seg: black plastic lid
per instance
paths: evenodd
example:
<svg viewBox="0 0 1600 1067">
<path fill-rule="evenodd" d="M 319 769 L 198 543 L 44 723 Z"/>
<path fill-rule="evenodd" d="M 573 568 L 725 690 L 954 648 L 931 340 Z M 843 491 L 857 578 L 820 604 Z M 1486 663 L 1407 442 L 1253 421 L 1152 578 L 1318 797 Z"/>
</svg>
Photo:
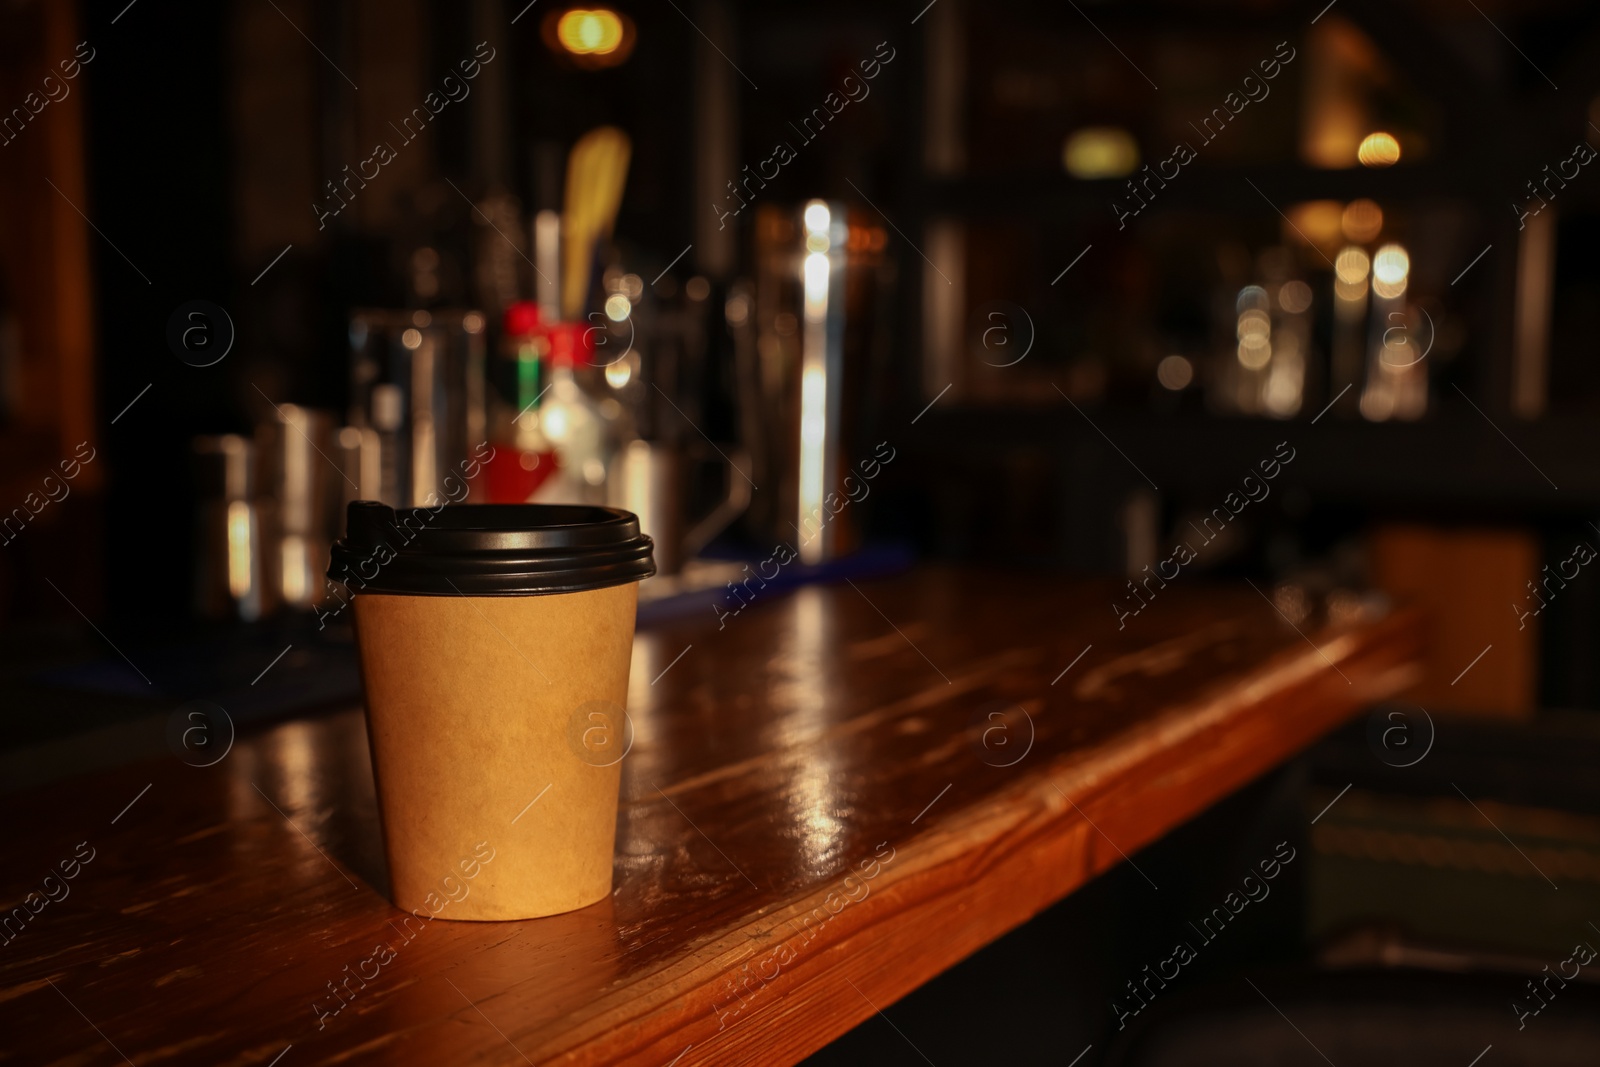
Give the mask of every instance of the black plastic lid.
<svg viewBox="0 0 1600 1067">
<path fill-rule="evenodd" d="M 346 538 L 334 544 L 328 577 L 346 584 L 352 592 L 422 595 L 519 596 L 575 592 L 638 581 L 655 573 L 651 539 L 641 533 L 636 515 L 624 510 L 597 506 L 524 504 L 506 505 L 451 504 L 438 508 L 394 509 L 379 502 L 357 501 L 348 505 Z"/>
</svg>

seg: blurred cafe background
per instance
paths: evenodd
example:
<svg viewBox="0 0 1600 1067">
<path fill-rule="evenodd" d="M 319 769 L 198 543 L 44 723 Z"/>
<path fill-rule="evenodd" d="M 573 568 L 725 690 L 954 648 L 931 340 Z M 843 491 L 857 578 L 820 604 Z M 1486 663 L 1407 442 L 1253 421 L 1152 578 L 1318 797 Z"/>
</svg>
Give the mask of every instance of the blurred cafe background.
<svg viewBox="0 0 1600 1067">
<path fill-rule="evenodd" d="M 1600 12 L 1578 0 L 1415 2 L 839 2 L 419 0 L 250 0 L 178 5 L 155 0 L 0 0 L 0 789 L 14 790 L 136 756 L 138 727 L 190 699 L 218 701 L 243 728 L 356 699 L 350 628 L 323 577 L 346 502 L 600 502 L 639 512 L 662 568 L 642 589 L 641 625 L 677 613 L 730 611 L 729 588 L 787 548 L 779 585 L 893 574 L 918 561 L 1037 566 L 1061 574 L 1140 578 L 1192 535 L 1215 541 L 1194 572 L 1252 580 L 1292 620 L 1319 605 L 1419 602 L 1433 618 L 1427 674 L 1414 691 L 1151 849 L 1150 870 L 1210 863 L 1207 825 L 1281 817 L 1287 786 L 1353 790 L 1306 842 L 1313 854 L 1266 923 L 1204 962 L 1212 974 L 1269 960 L 1466 970 L 1494 961 L 1556 959 L 1568 930 L 1600 917 L 1600 580 L 1585 565 L 1600 546 L 1600 167 Z M 907 1000 L 902 1024 L 938 1033 L 951 1000 L 1028 985 L 1027 1009 L 1102 1019 L 1104 995 L 1071 995 L 1152 956 L 1136 914 L 1118 904 L 1121 868 Z M 1557 901 L 1462 797 L 1486 797 L 1563 888 Z M 874 1035 L 855 1033 L 820 1057 L 865 1057 Z M 1425 761 L 1389 743 L 1399 722 Z M 249 679 L 288 643 L 280 669 Z M 1241 484 L 1274 458 L 1278 476 Z"/>
</svg>

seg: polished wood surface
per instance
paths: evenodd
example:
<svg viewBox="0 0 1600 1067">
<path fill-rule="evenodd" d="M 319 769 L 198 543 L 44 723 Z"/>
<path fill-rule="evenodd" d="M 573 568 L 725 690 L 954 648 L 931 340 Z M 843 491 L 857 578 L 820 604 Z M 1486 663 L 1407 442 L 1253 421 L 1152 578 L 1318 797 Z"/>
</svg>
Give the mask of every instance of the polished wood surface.
<svg viewBox="0 0 1600 1067">
<path fill-rule="evenodd" d="M 0 902 L 37 910 L 0 948 L 0 1063 L 145 1064 L 774 1064 L 795 1062 L 1113 864 L 1298 750 L 1366 704 L 1413 683 L 1422 648 L 1416 615 L 1300 620 L 1298 630 L 1255 588 L 1176 581 L 1119 631 L 1112 587 L 1002 572 L 922 570 L 888 581 L 808 588 L 753 603 L 736 617 L 676 619 L 639 635 L 629 691 L 636 742 L 625 760 L 612 899 L 574 913 L 518 923 L 410 922 L 388 902 L 363 720 L 355 709 L 241 738 L 216 766 L 147 762 L 11 799 Z"/>
</svg>

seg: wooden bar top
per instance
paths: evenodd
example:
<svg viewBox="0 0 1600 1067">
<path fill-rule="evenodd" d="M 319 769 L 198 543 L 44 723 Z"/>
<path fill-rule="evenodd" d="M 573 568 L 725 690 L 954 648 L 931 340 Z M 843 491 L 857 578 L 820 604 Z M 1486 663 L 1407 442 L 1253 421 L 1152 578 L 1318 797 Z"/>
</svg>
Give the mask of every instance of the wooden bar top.
<svg viewBox="0 0 1600 1067">
<path fill-rule="evenodd" d="M 477 923 L 411 918 L 389 903 L 362 713 L 356 708 L 243 736 L 218 764 L 199 769 L 174 758 L 142 763 L 10 798 L 0 895 L 10 922 L 0 940 L 0 1063 L 305 1065 L 312 1064 L 775 1064 L 795 1062 L 1116 863 L 1296 752 L 1370 702 L 1396 694 L 1415 678 L 1422 628 L 1413 612 L 1313 614 L 1294 625 L 1256 587 L 1177 581 L 1118 629 L 1119 583 L 1083 583 L 1014 572 L 924 568 L 891 580 L 812 587 L 756 599 L 738 615 L 677 618 L 638 635 L 630 685 L 634 746 L 625 758 L 612 899 L 567 915 L 521 922 Z"/>
</svg>

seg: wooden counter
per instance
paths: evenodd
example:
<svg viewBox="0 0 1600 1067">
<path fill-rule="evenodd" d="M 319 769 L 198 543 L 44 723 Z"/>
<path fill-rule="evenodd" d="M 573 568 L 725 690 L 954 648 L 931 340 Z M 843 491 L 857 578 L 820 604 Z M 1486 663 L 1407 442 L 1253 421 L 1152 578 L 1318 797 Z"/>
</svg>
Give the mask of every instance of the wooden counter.
<svg viewBox="0 0 1600 1067">
<path fill-rule="evenodd" d="M 720 628 L 710 613 L 654 627 L 636 643 L 630 700 L 636 743 L 625 761 L 612 899 L 569 915 L 516 923 L 410 922 L 384 898 L 384 865 L 360 709 L 244 736 L 216 766 L 195 769 L 172 757 L 11 798 L 0 902 L 18 906 L 65 862 L 76 871 L 0 948 L 0 1063 L 147 1064 L 774 1064 L 795 1062 L 1064 895 L 1300 749 L 1368 703 L 1396 693 L 1415 676 L 1421 625 L 1409 612 L 1330 625 L 1314 617 L 1295 630 L 1256 589 L 1177 580 L 1119 632 L 1112 584 L 1075 584 L 1014 574 L 928 569 L 885 582 L 816 587 L 755 602 Z"/>
</svg>

